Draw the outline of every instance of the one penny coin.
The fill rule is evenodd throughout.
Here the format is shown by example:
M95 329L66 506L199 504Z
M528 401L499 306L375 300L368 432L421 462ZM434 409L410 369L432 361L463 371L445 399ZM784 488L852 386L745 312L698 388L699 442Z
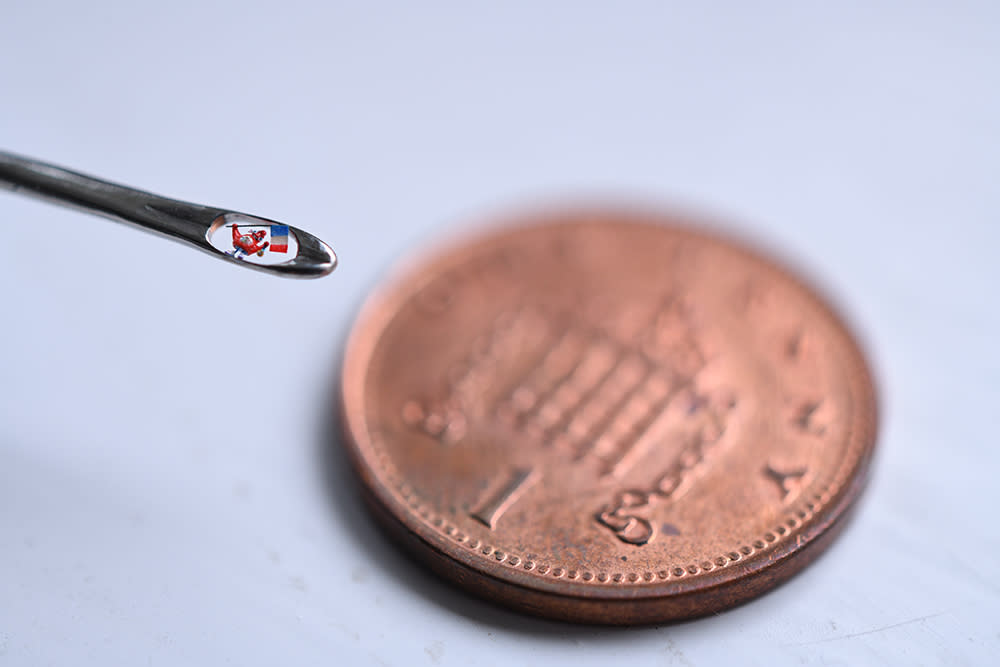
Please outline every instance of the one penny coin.
M832 539L864 483L876 433L875 396L863 356L841 321L815 293L775 263L745 248L671 217L609 211L577 211L526 219L428 256L386 286L366 304L348 342L342 380L344 438L373 512L396 538L439 573L479 595L533 614L574 621L619 624L649 623L709 614L747 600L777 585L813 560Z

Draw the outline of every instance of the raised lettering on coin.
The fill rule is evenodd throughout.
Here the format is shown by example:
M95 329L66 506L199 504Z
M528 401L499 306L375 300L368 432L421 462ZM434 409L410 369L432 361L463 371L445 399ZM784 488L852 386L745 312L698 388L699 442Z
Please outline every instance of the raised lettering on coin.
M764 467L764 472L766 476L778 484L782 491L783 495L787 496L796 487L798 482L809 470L805 467L780 470L769 464Z
M500 484L475 507L470 513L472 517L487 527L492 529L503 514L534 481L531 468L513 468L504 475Z

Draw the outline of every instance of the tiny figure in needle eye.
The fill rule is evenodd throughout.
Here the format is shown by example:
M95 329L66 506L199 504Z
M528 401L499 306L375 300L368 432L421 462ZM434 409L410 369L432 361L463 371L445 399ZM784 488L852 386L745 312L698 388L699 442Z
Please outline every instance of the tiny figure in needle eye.
M235 258L239 259L241 254L246 255L256 254L262 256L269 243L265 241L261 243L268 233L263 230L257 230L245 233L239 232L238 225L232 224L232 237L234 249L230 254Z

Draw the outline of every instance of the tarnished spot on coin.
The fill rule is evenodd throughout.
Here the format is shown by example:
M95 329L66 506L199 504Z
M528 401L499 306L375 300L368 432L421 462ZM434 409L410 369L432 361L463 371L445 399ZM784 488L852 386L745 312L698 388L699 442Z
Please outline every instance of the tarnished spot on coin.
M839 320L815 294L773 263L739 246L664 218L620 212L587 212L533 219L441 252L385 287L364 308L347 347L342 392L345 439L373 510L396 537L439 572L481 595L534 614L576 621L625 624L678 619L711 613L758 595L804 567L829 543L864 481L875 438L875 401L870 376L859 350Z

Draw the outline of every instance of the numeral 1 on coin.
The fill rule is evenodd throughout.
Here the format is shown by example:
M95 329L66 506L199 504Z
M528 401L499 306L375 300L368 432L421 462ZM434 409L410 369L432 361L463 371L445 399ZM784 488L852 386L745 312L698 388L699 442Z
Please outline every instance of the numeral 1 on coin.
M535 482L536 478L531 468L515 468L508 469L499 485L495 486L493 491L484 497L470 512L470 516L492 530L505 511Z

